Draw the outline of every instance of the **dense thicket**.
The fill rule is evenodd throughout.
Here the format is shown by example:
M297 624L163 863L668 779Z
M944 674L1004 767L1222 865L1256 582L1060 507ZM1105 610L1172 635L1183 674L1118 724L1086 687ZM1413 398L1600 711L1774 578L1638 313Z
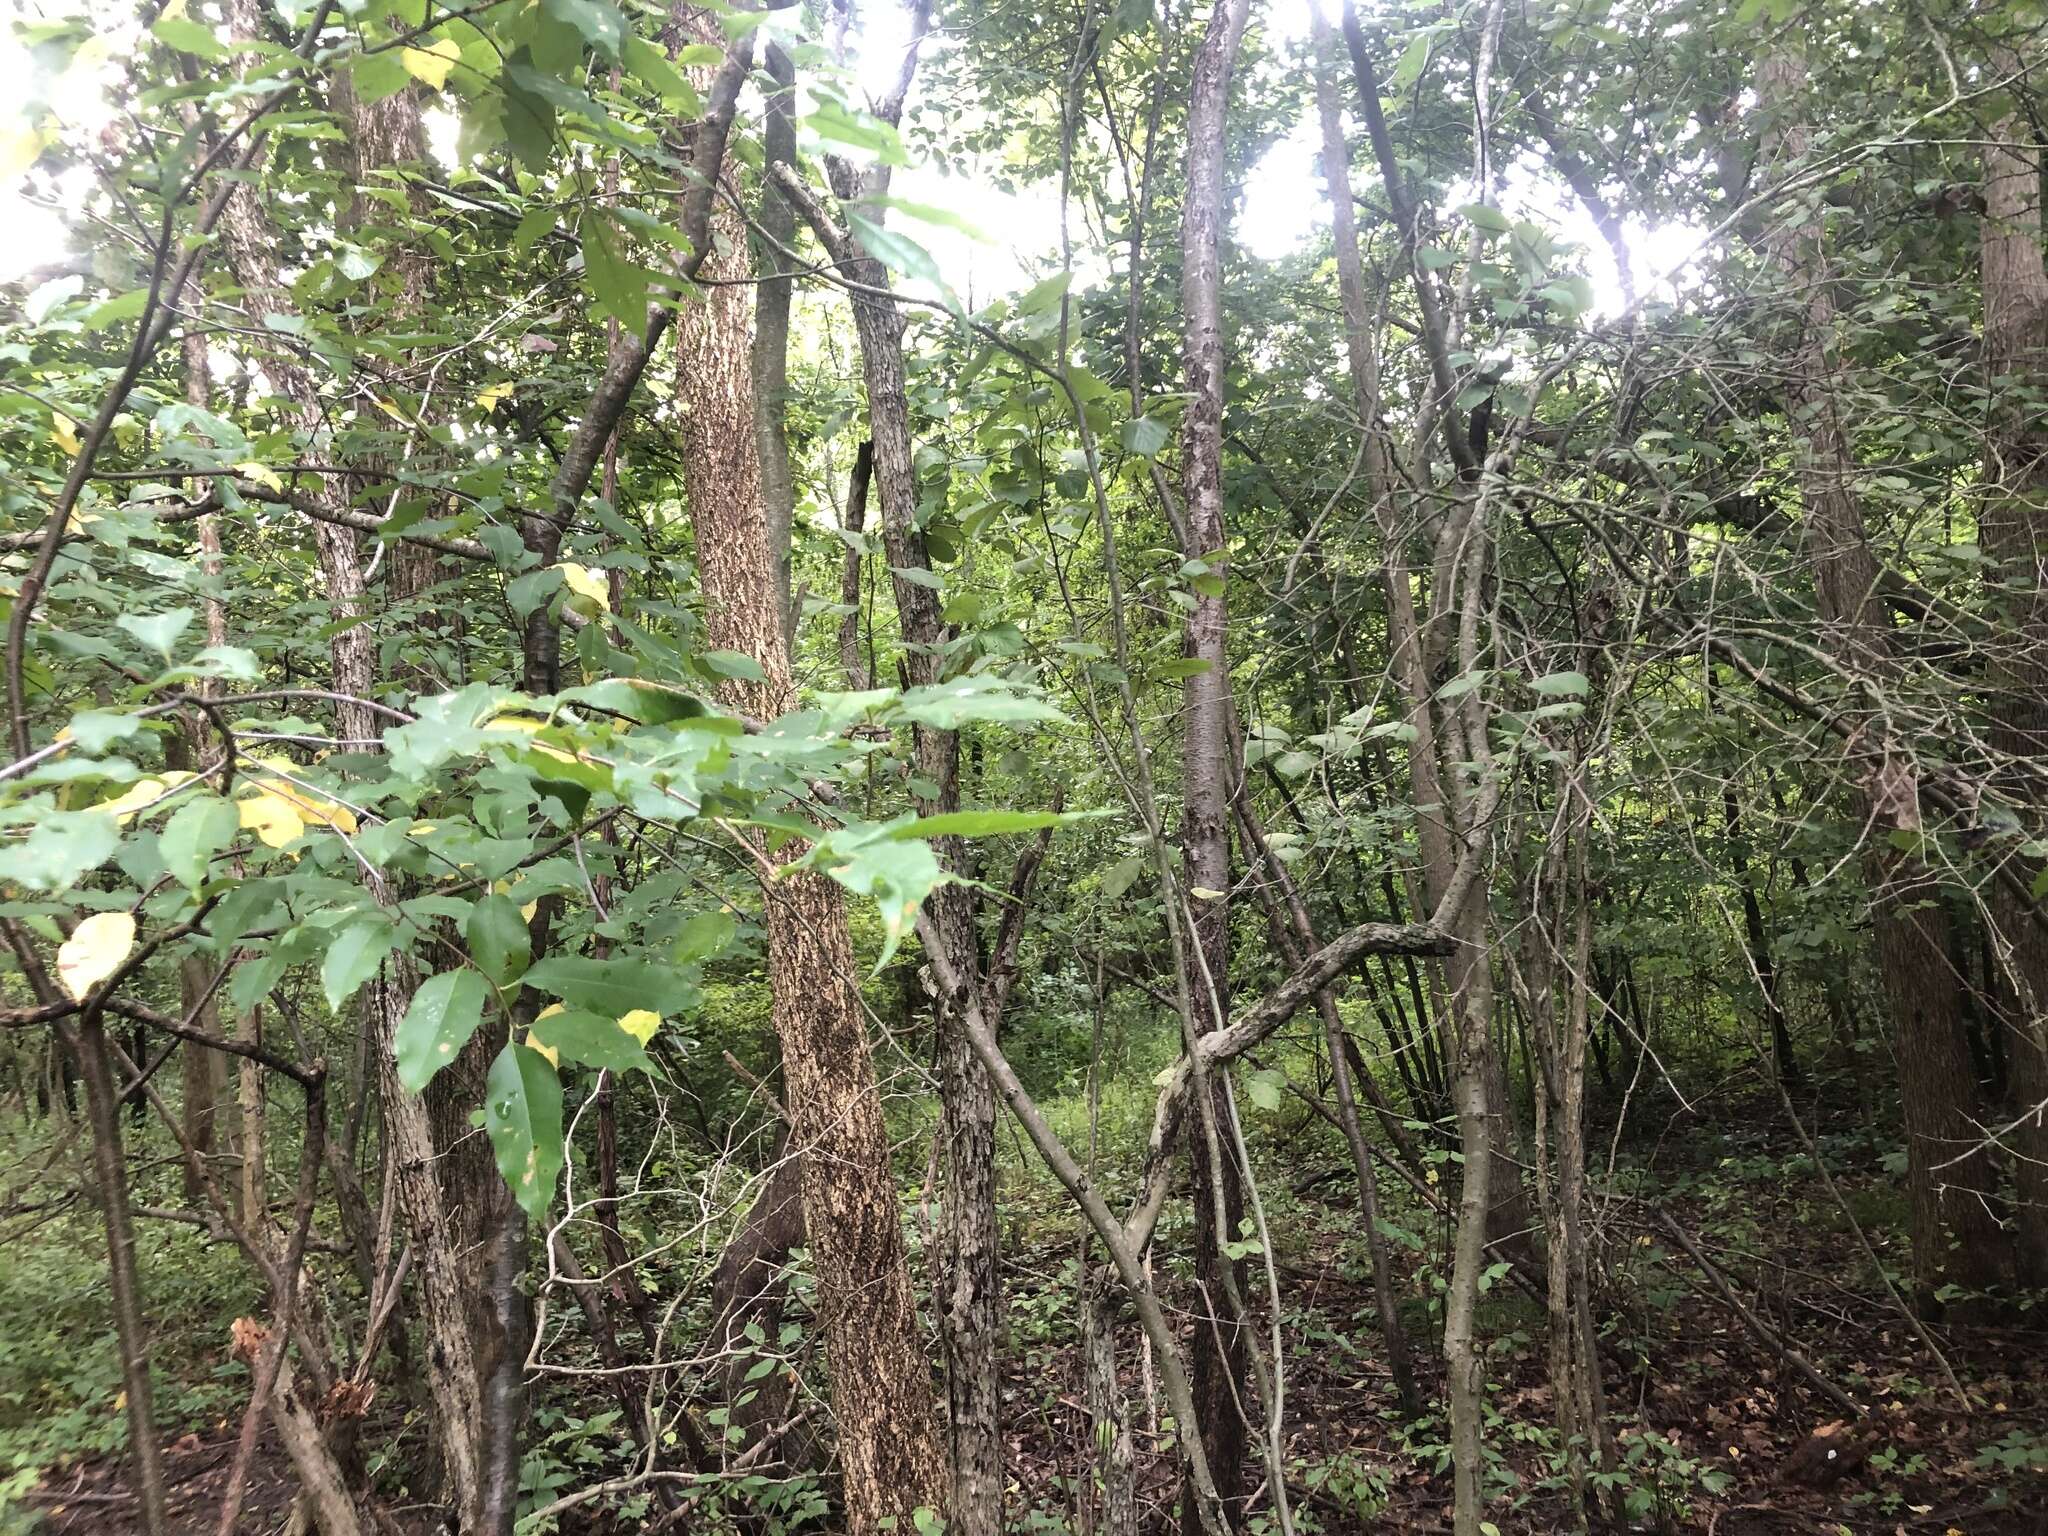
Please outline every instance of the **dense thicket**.
M24 97L1 143L19 209L60 211L64 238L25 244L0 329L0 555L8 748L0 773L0 1529L191 1531L1278 1532L1396 1529L2033 1530L2048 1513L2038 1322L2048 1274L2048 296L2041 218L2048 13L2038 6L1626 3L1347 5L615 4L613 0L176 0L16 19ZM1322 215L1291 251L1258 222L1313 201Z

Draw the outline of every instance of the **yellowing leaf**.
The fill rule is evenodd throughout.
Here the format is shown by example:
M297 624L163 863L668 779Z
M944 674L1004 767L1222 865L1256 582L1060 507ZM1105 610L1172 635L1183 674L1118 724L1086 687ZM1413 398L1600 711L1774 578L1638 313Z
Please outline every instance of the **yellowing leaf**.
M81 452L82 444L69 420L60 416L54 418L51 430L51 438L66 455L74 457Z
M358 823L352 812L321 795L289 781L281 782L258 778L256 782L260 796L267 795L284 801L302 823L329 827L346 834L356 833ZM253 761L258 766L270 766L287 771L296 765L285 763L271 763L259 758ZM254 825L245 816L243 825Z
M461 60L461 47L452 39L442 38L425 49L407 47L401 50L401 62L405 71L437 92L443 88L452 69Z
M166 792L166 787L162 780L155 778L145 778L132 785L118 797L92 806L90 810L114 815L118 824L125 826L131 822L136 812L151 804Z
M279 476L268 467L256 461L244 461L234 466L238 473L271 491L282 494L285 488Z
M272 848L283 848L305 832L305 823L296 804L284 796L266 790L253 797L239 801L240 826L255 830L261 841Z
M524 1043L545 1058L551 1066L559 1069L560 1065L559 1054L557 1050L545 1044L529 1030ZM565 1011L563 1003L554 1003L542 1009L535 1017L536 1023L553 1016L561 1014Z
M537 900L523 905L520 909L520 915L523 921L531 923L536 915L538 904Z
M661 1016L649 1010L637 1009L628 1012L618 1020L619 1027L634 1038L644 1048L661 1026Z
M593 571L579 564L564 562L553 567L562 572L565 584L574 595L586 598L603 610L609 611L609 589L602 571Z
M112 974L133 948L136 931L135 919L125 911L94 914L80 922L58 952L58 970L63 986L74 1001L82 1001L93 988Z
M492 411L500 402L513 396L516 391L516 383L509 380L488 386L476 395L475 401L479 409L487 413Z
M49 141L49 136L31 122L15 121L0 127L0 182L12 183L34 164Z

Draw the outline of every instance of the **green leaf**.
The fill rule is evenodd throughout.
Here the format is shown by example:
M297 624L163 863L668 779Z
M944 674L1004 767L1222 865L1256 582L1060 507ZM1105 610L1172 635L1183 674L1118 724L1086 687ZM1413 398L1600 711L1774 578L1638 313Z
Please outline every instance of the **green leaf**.
M553 230L557 221L556 209L548 206L538 206L528 210L521 218L513 236L512 247L515 256L523 259L539 241Z
M644 679L611 678L563 692L556 697L563 704L589 704L602 711L657 725L704 717L710 711L697 695L680 687Z
M531 1037L568 1060L594 1069L621 1072L630 1070L653 1071L653 1064L638 1041L613 1018L584 1010L570 1010L536 1019L530 1028Z
M1171 432L1167 425L1149 416L1140 416L1125 422L1121 434L1122 447L1127 451L1148 458L1154 458L1170 442Z
M95 306L86 316L81 324L82 331L88 333L96 332L114 324L139 317L145 308L149 297L148 289L135 289Z
M1037 283L1015 301L1014 312L1019 318L1054 311L1071 284L1073 274L1069 271L1063 271Z
M648 284L645 272L627 257L624 234L609 220L597 213L586 213L579 228L588 286L599 307L635 335L643 335L647 324Z
M1479 229L1492 233L1507 233L1512 227L1512 221L1498 209L1484 203L1472 202L1461 206L1455 212Z
M12 850L7 859L8 877L36 890L60 892L113 855L121 837L114 817L102 814L55 812L37 819L24 842Z
M944 813L892 825L889 835L896 840L948 836L971 837L993 836L1052 827L1084 819L1096 813L1027 812L1004 810L975 810Z
M646 1009L665 1016L692 1011L701 997L696 983L673 967L629 959L558 956L547 958L534 965L523 978L526 985L561 999L567 1005L615 1018L635 1009Z
M373 913L349 924L333 940L321 965L321 981L329 1007L337 1014L362 985L376 975L386 955L397 943L396 926L381 913Z
M608 59L618 60L625 31L624 19L616 8L602 0L542 0L542 9L549 15L573 27L591 47Z
M479 1026L490 987L479 972L465 968L434 975L418 988L396 1032L394 1044L399 1082L411 1092L420 1093L441 1069L451 1063Z
M728 650L712 650L701 653L697 659L705 669L719 677L756 682L766 681L766 673L758 661L740 652Z
M168 660L178 639L193 621L195 614L190 608L180 608L152 616L116 615L114 624L148 648L156 651Z
M849 227L869 254L892 270L946 291L946 285L937 265L929 252L913 240L849 210L847 216Z
M1100 887L1104 896L1112 901L1121 898L1144 872L1148 866L1149 860L1142 854L1129 856L1113 865L1101 876Z
M916 840L898 841L892 836L893 828L859 826L841 829L819 840L806 862L821 863L830 877L852 892L874 900L883 924L885 942L874 968L877 973L885 967L913 926L924 896L947 879L928 843Z
M146 727L146 722L138 716L89 709L74 715L69 722L71 738L81 750L89 754L99 754L116 741L126 739L142 732Z
M622 57L626 70L661 96L665 104L677 110L682 116L693 118L700 116L702 109L698 94L660 49L636 35L628 35L624 41Z
M908 721L950 731L969 721L1012 722L1045 721L1063 722L1066 718L1033 690L986 674L908 689L896 703L893 713Z
M736 933L737 925L731 914L721 909L697 913L683 925L675 944L674 957L677 964L691 964L713 957L725 949Z
M525 971L531 957L529 929L518 905L505 895L492 894L479 901L472 909L464 923L464 933L472 958L485 975L498 987L508 986Z
M160 16L150 27L152 35L174 49L213 61L226 57L227 51L212 27L186 16Z
M1157 677L1167 680L1179 680L1205 674L1211 670L1213 664L1210 660L1201 658L1178 658L1161 663L1154 670Z
M484 1122L500 1172L526 1216L537 1223L543 1221L564 1161L561 1082L554 1068L534 1049L514 1041L503 1048L490 1066L485 1087Z
M235 805L217 795L203 794L187 801L171 817L158 836L158 849L167 873L191 890L204 884L212 856L232 843L239 828L239 814Z
M851 111L841 103L828 98L801 120L817 136L873 155L879 163L896 167L907 167L912 163L896 129L865 111Z
M1542 676L1531 680L1529 687L1537 694L1548 697L1565 696L1584 696L1590 689L1589 680L1584 673L1576 671L1563 671Z
M1265 1111L1272 1112L1281 1108L1285 1097L1285 1079L1279 1072L1268 1069L1251 1074L1246 1080L1246 1088L1255 1106Z

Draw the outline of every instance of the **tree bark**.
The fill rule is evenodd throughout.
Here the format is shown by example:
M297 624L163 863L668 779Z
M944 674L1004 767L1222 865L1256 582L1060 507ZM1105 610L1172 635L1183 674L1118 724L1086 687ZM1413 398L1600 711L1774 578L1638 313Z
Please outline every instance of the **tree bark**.
M1892 1009L1905 1129L1915 1288L1925 1309L1945 1281L1979 1292L1998 1281L2005 1242L1989 1203L1996 1181L1974 1112L1975 1087L1964 1030L1961 989L1949 958L1949 925L1938 880L1920 860L1883 842L1870 850L1866 863L1872 895L1874 940ZM1801 437L1799 473L1807 554L1828 645L1867 690L1881 690L1892 671L1887 621L1877 594L1879 571L1854 489L1855 463L1841 407L1840 369L1831 352L1836 317L1818 219L1797 224L1779 218L1764 237L1765 248L1790 292L1803 295L1788 390L1788 414ZM1917 835L1921 825L1918 774L1909 744L1891 739L1875 715L1864 726L1861 801L1864 820L1882 839L1892 833ZM1782 172L1805 160L1812 136L1800 117L1807 95L1807 66L1797 37L1787 37L1764 60L1757 76L1761 99L1778 119L1767 135L1766 153Z
M1230 893L1230 799L1238 767L1231 749L1231 698L1228 654L1227 545L1221 465L1226 337L1223 330L1221 252L1226 206L1226 130L1231 82L1249 11L1249 0L1218 0L1194 60L1189 100L1181 245L1182 355L1187 400L1181 433L1184 560L1203 564L1183 631L1184 654L1201 666L1183 681L1183 814L1180 825L1184 892L1193 927L1183 951L1185 995L1192 1001L1189 1045L1229 1024ZM1229 1257L1224 1246L1239 1242L1244 1210L1242 1179L1231 1142L1218 1132L1232 1114L1226 1076L1198 1073L1190 1142L1196 1274L1191 1374L1198 1424L1206 1459L1215 1490L1233 1527L1242 1527L1246 1492L1248 1349L1241 1307L1243 1261ZM1193 1536L1201 1530L1200 1502L1191 1484L1182 1491L1182 1531Z
M793 643L796 620L791 589L791 550L795 494L786 424L788 389L787 365L793 281L790 277L764 274L756 293L751 365L755 407L756 447L768 550L774 562L786 643ZM775 89L765 94L763 104L763 151L766 165L796 163L794 64L778 45L768 44L762 61ZM771 176L763 176L759 220L762 231L774 244L789 247L796 227L796 213ZM771 248L764 258L770 274L783 272L785 260Z
M2048 757L2048 433L2042 427L2038 400L2048 381L2048 274L2042 254L2041 156L2031 118L2015 110L1994 123L1983 151L1984 204L1980 248L1985 336L1985 373L1991 404L1980 527L1998 602L2010 617L2009 642L1993 657L1990 744L2015 762L2037 766ZM2048 1286L2048 934L2040 908L2010 887L2033 884L2040 866L2015 860L2016 880L1992 881L1990 904L1996 947L2016 999L2008 1043L2015 1125L2011 1134L2017 1199L2015 1246L2021 1284ZM2038 779L2022 771L2008 791L2040 813ZM2002 47L1993 54L1997 73L2024 80L2022 58Z
M850 1531L867 1536L891 1520L898 1531L915 1531L915 1511L944 1512L944 1455L920 1333L877 1079L855 981L855 962L840 888L821 875L763 881L772 989L828 1365ZM768 721L794 708L795 698L760 487L747 288L740 282L713 285L677 319L678 381L684 472L711 645L753 657L765 677L727 684L728 704ZM745 227L721 204L704 272L712 278L746 279ZM785 865L804 851L793 841L767 857Z

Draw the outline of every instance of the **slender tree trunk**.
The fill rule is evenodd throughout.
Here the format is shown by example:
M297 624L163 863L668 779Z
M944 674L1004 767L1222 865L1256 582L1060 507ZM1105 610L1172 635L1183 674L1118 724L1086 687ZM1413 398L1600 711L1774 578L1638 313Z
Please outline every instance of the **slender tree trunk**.
M840 888L821 875L805 874L764 882L771 980L783 1053L792 1136L801 1164L802 1201L819 1301L850 1531L868 1536L890 1520L898 1531L914 1531L916 1510L944 1513L944 1454L920 1333L878 1085L855 981L857 972ZM759 718L776 719L796 704L761 493L755 430L747 288L722 283L685 308L677 324L684 469L711 644L753 657L764 680L729 684L730 702ZM721 206L707 277L746 278L745 229ZM803 851L787 843L771 858L785 864Z
M425 1350L436 1445L462 1532L482 1529L481 1406L476 1332L485 1315L479 1282L482 1265L465 1256L468 1223L484 1219L476 1178L460 1178L444 1193L443 1143L435 1139L429 1106L398 1084L390 1041L410 1002L416 976L401 958L363 995L364 1016L379 1037L380 1091L391 1170L414 1247L424 1318L430 1336ZM354 701L375 696L379 666L358 536L349 528L322 519L311 524L314 543L337 628L330 641L332 685L350 700L336 705L341 735L352 740L379 740L383 723L379 715ZM242 302L258 331L269 317L290 318L291 307L261 207L249 194L230 200L221 223L227 255L243 289ZM263 352L262 366L309 437L322 431L325 411L314 379L296 354L280 344ZM229 0L229 24L239 38L263 37L263 19L253 0ZM313 494L335 511L347 511L349 487L340 476L326 476ZM370 140L392 150L417 145L416 103L411 140L380 121ZM245 1125L245 1183L260 1182L261 1164L249 1154ZM463 1105L460 1132L471 1143L465 1116L474 1096ZM489 1161L481 1148L461 1156Z
M115 1084L104 1030L97 1009L89 1009L75 1030L63 1030L66 1044L77 1059L85 1085L97 1197L101 1207L108 1248L110 1287L130 1438L137 1469L136 1488L144 1530L151 1536L167 1536L170 1531L163 1460L154 1414L147 1325L143 1313L133 1225Z
M1992 403L1980 525L1997 593L2011 620L2010 638L1996 657L1991 692L1991 744L2021 765L2011 791L2038 812L2044 803L2038 773L2048 757L2048 438L2037 403L2048 384L2048 274L2042 254L2041 155L2033 119L2016 111L1993 124L1983 155L1984 197L1980 258L1985 317L1985 367ZM2014 1232L2021 1283L2048 1286L2048 932L2039 904L2022 898L2012 885L2033 885L2039 866L2017 861L2008 880L1993 881L1990 902L1996 949L2012 984L2009 1048L2015 1127L2011 1134L2018 1205ZM2003 48L1993 53L1996 73L2023 78L2021 57Z
M1323 987L1314 996L1328 1052L1339 1127L1344 1136L1358 1182L1375 1302L1389 1371L1403 1412L1413 1417L1421 1408L1406 1336L1394 1298L1391 1262L1381 1218L1376 1173L1358 1113L1348 1040L1332 989ZM1266 902L1275 942L1290 970L1300 970L1308 954L1320 947L1299 893L1285 865L1272 857L1244 784L1238 784L1236 807L1249 861L1262 863L1267 874L1258 887Z
M1445 641L1440 618L1454 613L1449 592L1439 594L1429 626L1419 620L1396 477L1380 413L1379 363L1373 340L1340 122L1325 115L1325 172L1335 213L1336 245L1348 356L1359 423L1367 436L1364 479L1380 530L1387 611L1389 665L1412 728L1408 756L1424 897L1434 912L1455 875L1459 845L1455 806L1442 767L1447 749L1432 705L1431 656ZM1527 1195L1514 1151L1513 1120L1504 1071L1489 1034L1493 981L1482 891L1476 912L1460 919L1470 937L1445 963L1445 1006L1438 1011L1440 1050L1454 1063L1461 1054L1472 1057L1491 1130L1486 1172L1488 1240L1515 1254L1518 1262L1533 1263ZM1342 26L1363 113L1424 307L1441 342L1442 318L1414 261L1417 210L1411 204L1379 105L1379 83L1354 11L1346 6ZM1485 1030L1463 1046L1465 998L1483 999L1489 1011Z
M1892 1008L1905 1127L1915 1286L1924 1307L1945 1281L1979 1292L1998 1280L2006 1242L1989 1204L1996 1182L1975 1113L1975 1085L1964 1031L1960 984L1950 961L1949 926L1937 877L1919 859L1882 841L1868 853L1875 943ZM1808 558L1829 648L1870 687L1881 690L1892 671L1885 619L1877 591L1879 573L1854 488L1856 467L1841 409L1842 384L1831 348L1836 318L1818 220L1777 221L1764 242L1789 291L1805 296L1787 400L1794 428L1803 435L1799 468ZM1861 754L1863 815L1881 840L1893 833L1917 835L1921 825L1917 768L1909 744L1893 740L1873 716ZM1783 170L1805 160L1812 136L1800 118L1809 90L1799 39L1787 36L1763 62L1758 76L1761 98L1780 120L1768 137L1767 155Z
M1788 1087L1800 1087L1803 1077L1780 995L1779 978L1746 838L1743 834L1736 792L1732 786L1724 790L1723 805L1731 869L1736 879L1743 913L1745 945L1749 963L1761 995L1765 1019L1770 1030L1776 1072Z
M1194 1034L1223 1028L1229 1023L1230 801L1238 766L1231 750L1225 519L1221 462L1226 338L1223 331L1221 253L1226 205L1226 127L1232 78L1249 11L1249 0L1218 0L1194 62L1190 87L1182 252L1183 363L1188 397L1182 428L1184 559L1202 566L1184 629L1184 655L1201 666L1183 681L1183 814L1179 828L1186 899L1194 922L1183 953ZM1189 1135L1197 1286L1191 1359L1192 1384L1208 1469L1232 1526L1242 1526L1246 1488L1248 1351L1240 1305L1244 1263L1225 1254L1244 1218L1242 1177L1230 1140L1220 1134L1231 1113L1226 1076L1219 1071L1198 1084ZM1182 1530L1190 1536L1200 1531L1200 1506L1191 1486L1183 1491Z
M1000 1307L994 1161L995 1088L968 1034L969 1013L998 1030L1001 1015L982 972L974 869L961 838L939 837L931 844L943 868L962 879L935 889L925 903L928 934L944 952L938 971L951 980L940 996L941 1143L944 1151L943 1233L935 1300L947 1368L951 1463L950 1529L962 1536L1001 1536L1003 1481L996 1370ZM850 299L861 351L872 451L869 466L881 500L881 525L911 683L927 687L945 678L951 627L944 621L918 516L917 480L902 348L904 322L884 265L851 239L792 173L779 182L844 273L862 286ZM958 732L914 726L913 753L918 776L929 788L917 801L923 814L944 814L961 805ZM827 165L834 192L842 201L883 199L889 190L886 164L861 174L834 158ZM930 9L912 5L913 40L879 116L892 123L899 119ZM841 629L842 663L853 661L851 635ZM858 458L848 506L865 486ZM857 601L857 571L850 560L847 585ZM881 218L881 208L870 205L866 217Z
M788 389L787 362L793 282L788 276L764 276L757 288L751 358L757 456L768 550L775 564L786 641L793 642L796 622L791 589L791 550L795 495L786 425ZM794 64L779 46L769 44L762 62L776 89L764 94L763 151L767 165L796 163ZM791 246L796 228L796 213L771 177L764 177L759 217L762 232L778 245ZM764 257L770 272L782 272L785 261L772 250Z

